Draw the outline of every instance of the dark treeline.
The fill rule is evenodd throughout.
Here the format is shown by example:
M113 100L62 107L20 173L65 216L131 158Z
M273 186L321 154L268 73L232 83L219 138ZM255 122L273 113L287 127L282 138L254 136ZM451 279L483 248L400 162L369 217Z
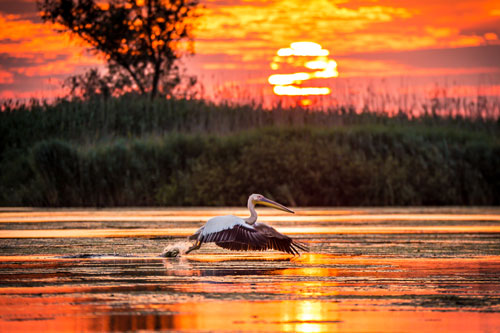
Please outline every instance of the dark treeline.
M347 205L496 205L500 203L500 131L498 122L483 119L443 118L432 116L410 119L403 113L393 118L371 112L357 114L346 107L325 112L296 109L263 110L256 106L215 105L199 101L166 99L150 101L146 98L126 96L107 100L75 101L60 101L50 105L34 102L30 104L4 104L0 113L0 205L69 206L243 205L251 192L258 192L284 203L303 206L312 205L332 206Z

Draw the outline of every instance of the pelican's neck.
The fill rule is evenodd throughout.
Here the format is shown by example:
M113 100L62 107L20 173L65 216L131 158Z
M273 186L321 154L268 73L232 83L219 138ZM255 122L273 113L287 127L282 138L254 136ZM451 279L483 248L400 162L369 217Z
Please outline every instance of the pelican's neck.
M257 218L257 213L255 209L255 205L251 199L249 199L248 202L248 209L249 209L251 214L250 217L246 218L245 220L248 224L252 225L256 222Z

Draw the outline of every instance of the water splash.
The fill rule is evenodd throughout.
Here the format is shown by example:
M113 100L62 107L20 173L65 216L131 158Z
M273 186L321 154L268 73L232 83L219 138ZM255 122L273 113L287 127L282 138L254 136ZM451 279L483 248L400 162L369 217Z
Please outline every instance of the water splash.
M185 253L189 248L192 244L190 242L184 241L180 241L182 242L177 242L166 246L160 256L165 257L176 257Z

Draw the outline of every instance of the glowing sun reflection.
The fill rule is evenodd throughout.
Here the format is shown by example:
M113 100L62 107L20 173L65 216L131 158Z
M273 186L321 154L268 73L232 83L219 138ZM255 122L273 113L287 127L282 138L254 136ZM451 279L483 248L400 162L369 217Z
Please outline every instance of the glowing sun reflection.
M329 314L321 302L309 301L302 301L293 305L296 306L288 312L285 312L283 318L283 325L282 330L288 332L331 332L333 328L330 323L338 322L339 317L337 311L331 311ZM329 303L335 308L337 306L333 303Z

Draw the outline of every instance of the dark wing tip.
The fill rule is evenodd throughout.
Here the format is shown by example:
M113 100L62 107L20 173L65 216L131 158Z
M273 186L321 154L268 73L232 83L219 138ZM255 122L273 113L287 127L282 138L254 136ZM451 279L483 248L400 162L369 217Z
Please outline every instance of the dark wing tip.
M293 239L291 246L293 246L300 250L305 252L309 252L309 246L306 244L305 243L294 240Z
M217 232L209 234L202 238L201 242L213 242L220 247L232 250L244 251L249 250L262 250L266 249L267 238L255 230L239 225L235 225L233 228L227 229Z
M308 245L304 244L278 232L273 228L263 224L259 224L255 229L237 225L231 228L209 234L201 237L200 242L204 243L213 242L220 247L231 250L244 251L261 251L271 249L295 255L300 255L300 251L309 251Z

